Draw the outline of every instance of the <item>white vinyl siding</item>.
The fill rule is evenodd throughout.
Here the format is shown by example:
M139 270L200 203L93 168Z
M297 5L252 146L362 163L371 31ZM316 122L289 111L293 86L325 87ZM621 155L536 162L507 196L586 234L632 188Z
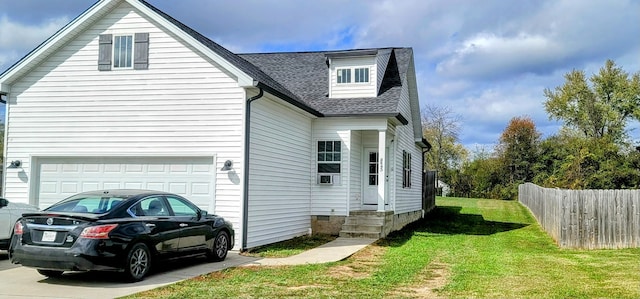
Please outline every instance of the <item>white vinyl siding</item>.
M329 97L334 98L344 98L346 101L348 98L377 97L377 85L376 78L371 78L371 74L376 74L377 72L375 55L362 57L332 58L330 69L330 92ZM358 81L356 81L356 76L355 72L360 69L358 77ZM366 73L368 80L364 82L363 73ZM347 72L349 76L348 82L344 76ZM338 78L339 74L341 77L340 82Z
M149 156L204 155L217 157L216 212L234 223L236 230L240 228L242 184L221 169L225 160L233 160L236 176L242 179L243 112L245 93L234 79L173 36L166 33L138 14L125 1L120 6L73 39L12 85L7 112L9 116L6 132L9 142L6 149L7 160L22 160L23 168L6 170L5 196L17 202L37 203L38 196L33 187L35 181L31 157L59 155L68 156ZM147 71L125 70L114 72L99 72L97 68L99 34L148 32L150 36L149 51L150 63Z
M342 155L340 179L340 184L326 185L312 184L312 192L311 215L340 215L344 216L348 215L349 210L357 205L356 209L360 209L362 177L351 173L355 167L361 167L361 156L356 153L362 151L362 147L354 148L359 145L362 139L359 132L352 134L352 132L364 130L386 130L387 126L387 122L386 118L347 118L323 118L315 119L313 125L313 138L314 142L313 157L316 153L317 149L315 144L320 140L342 140ZM351 138L357 138L354 142ZM354 170L359 173L362 170ZM314 166L314 173L317 171ZM315 157L313 162L317 162Z
M311 185L314 177L310 171L312 150L311 129L311 119L297 109L268 98L262 98L252 103L251 122L250 163L248 225L248 248L259 246L288 239L308 233L310 226L310 209Z
M407 116L411 116L410 94L406 78L402 78L403 82L403 87L401 91L401 98L399 106L401 115L405 115L409 122L407 125L398 126L396 130L397 150L394 175L396 179L394 188L396 193L395 198L395 213L397 214L420 210L422 209L422 159L421 157L422 153L421 148L416 145L415 140L413 118ZM411 180L412 184L411 188L403 188L402 181L403 170L402 151L404 150L411 155Z
M349 210L360 210L362 202L362 180L363 170L362 157L363 153L362 136L362 131L351 131L350 162L350 171L349 188L350 192L349 197Z

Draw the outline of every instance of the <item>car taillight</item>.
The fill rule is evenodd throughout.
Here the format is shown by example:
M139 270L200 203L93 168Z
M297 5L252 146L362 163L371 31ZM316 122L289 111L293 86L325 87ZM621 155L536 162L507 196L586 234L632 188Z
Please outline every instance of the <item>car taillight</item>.
M84 228L80 235L80 238L97 239L107 239L109 238L108 233L114 229L119 225L115 224L109 224L107 225L101 225Z
M16 222L14 226L14 231L13 231L15 235L22 235L23 233L23 224L22 226L21 222Z

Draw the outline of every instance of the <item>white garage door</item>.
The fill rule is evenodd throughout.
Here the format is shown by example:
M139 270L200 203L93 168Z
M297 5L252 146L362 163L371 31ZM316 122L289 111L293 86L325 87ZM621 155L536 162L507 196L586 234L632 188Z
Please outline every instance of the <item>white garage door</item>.
M38 206L43 209L60 200L80 192L107 189L142 189L166 191L181 195L196 203L201 208L213 213L215 185L215 176L214 157L127 157L93 158L81 157L83 158L38 158Z

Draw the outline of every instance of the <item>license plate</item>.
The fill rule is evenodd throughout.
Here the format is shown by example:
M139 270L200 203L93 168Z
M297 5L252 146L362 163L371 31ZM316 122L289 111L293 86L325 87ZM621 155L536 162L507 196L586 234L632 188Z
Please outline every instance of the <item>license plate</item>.
M45 242L54 242L56 238L57 233L54 231L44 231L42 235L42 241Z

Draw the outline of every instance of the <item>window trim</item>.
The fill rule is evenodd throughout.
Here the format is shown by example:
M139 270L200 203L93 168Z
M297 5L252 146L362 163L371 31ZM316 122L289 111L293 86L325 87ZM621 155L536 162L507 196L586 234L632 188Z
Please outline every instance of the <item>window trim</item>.
M134 62L135 48L136 43L135 38L135 34L123 34L115 35L114 33L112 44L112 60L111 65L114 70L129 70L134 69L135 61ZM116 66L116 55L121 54L116 47L116 38L130 37L130 42L131 46L128 54L130 66ZM126 55L125 60L126 62Z
M317 145L316 150L316 164L317 170L316 168L318 174L340 174L342 165L342 142L339 140L317 140L316 145ZM329 171L331 172L324 171L320 171L320 164L325 164L338 165L337 171ZM327 151L326 147L329 142L332 148L332 151ZM338 151L335 151L335 144L341 145ZM325 150L321 151L320 143L324 143L324 149ZM326 160L327 154L331 154L331 160ZM339 156L339 160L335 160L336 154L340 155ZM322 153L325 158L321 159L319 158Z
M351 82L351 68L337 68L336 71L336 83L339 84L350 84ZM341 82L341 78L344 77L345 73L348 80L343 82ZM346 70L346 74L345 72Z
M412 168L411 161L411 153L404 150L403 151L403 173L402 180L403 188L411 188L412 175L411 172Z
M366 84L370 83L370 67L358 67L353 69L354 71L354 84ZM358 75L357 75L359 70L366 70L366 81L362 81L358 82L357 79L358 79Z

